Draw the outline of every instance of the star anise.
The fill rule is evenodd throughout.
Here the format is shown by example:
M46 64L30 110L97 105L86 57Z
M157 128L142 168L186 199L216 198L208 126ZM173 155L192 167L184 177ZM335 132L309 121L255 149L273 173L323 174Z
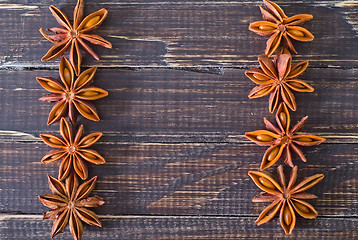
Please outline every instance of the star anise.
M315 195L304 192L318 183L324 178L324 174L317 174L306 178L296 184L298 166L296 166L292 169L288 184L286 184L285 176L283 171L283 167L281 164L278 168L278 182L270 173L257 171L249 171L249 175L258 187L265 192L256 196L251 200L254 202L272 202L269 206L264 209L256 221L257 226L263 224L271 220L275 216L278 211L280 211L280 223L286 234L291 234L296 222L296 216L295 211L304 218L309 219L313 219L317 217L318 214L312 205L303 200L318 198Z
M41 27L40 32L45 38L55 44L41 59L43 61L47 61L61 57L71 46L70 53L70 62L74 67L76 75L78 75L80 71L81 61L82 60L81 53L79 46L80 46L97 60L99 60L99 58L95 52L88 46L85 40L93 44L96 44L108 48L112 48L112 44L98 35L88 34L88 33L100 26L106 17L108 13L107 9L102 9L89 15L82 20L84 9L84 4L83 0L78 0L77 4L74 10L73 16L74 20L72 26L66 15L59 9L52 5L49 8L56 20L63 28L56 27L47 29L50 33L54 33L54 35L48 35Z
M88 197L94 188L97 178L95 177L79 185L77 177L71 173L71 176L66 179L65 184L58 180L50 176L48 176L49 187L53 194L40 195L39 200L47 207L52 209L43 214L43 219L54 219L52 230L52 238L58 234L63 232L69 222L70 231L75 240L79 240L82 238L83 230L82 221L90 225L95 225L101 228L101 224L96 214L87 208L97 207L104 204L104 202L100 197L96 196Z
M273 62L268 56L264 54L258 57L258 59L261 69L257 68L252 68L246 71L245 75L258 85L250 91L249 97L250 99L255 98L259 98L270 94L269 101L269 110L272 114L278 104L280 97L288 105L291 110L296 111L296 106L295 97L290 89L299 92L313 92L314 88L300 79L297 79L306 69L308 65L308 61L304 61L291 65L292 58L290 54L277 54Z
M309 146L318 145L325 141L325 139L317 136L306 134L296 134L303 126L309 117L307 116L300 121L291 129L290 128L291 121L289 112L287 106L283 103L281 103L276 114L276 121L279 127L279 129L264 117L264 120L267 130L261 130L245 133L246 137L261 146L271 146L265 151L260 168L261 171L273 165L282 155L285 158L284 163L294 168L293 162L292 164L291 150L299 156L301 160L305 162L307 161L303 153L296 145L305 146Z
M289 49L293 53L297 53L291 41L291 38L298 41L311 41L315 38L309 31L304 28L299 26L312 19L314 17L309 14L301 14L295 15L291 17L287 17L283 10L276 3L266 0L264 0L264 4L267 10L264 9L260 6L261 13L266 21L261 21L255 22L250 24L249 29L250 30L262 36L267 36L272 35L267 42L267 46L265 52L270 57L280 45L282 43L284 47Z
M105 160L97 151L90 149L86 149L98 141L102 135L102 133L98 132L90 134L82 138L81 137L83 133L83 125L80 126L74 138L72 128L68 122L62 117L60 124L60 133L62 138L55 135L49 134L41 134L40 136L45 143L50 146L57 149L52 150L46 155L42 158L41 163L48 163L60 160L62 159L59 171L59 180L65 179L70 173L74 169L75 173L83 179L87 179L88 175L88 171L86 161L96 164L104 164Z
M62 116L68 115L69 118L74 125L77 117L77 111L86 118L94 121L98 121L100 120L95 107L90 101L96 100L104 97L108 95L108 92L102 89L96 87L90 86L93 81L93 78L97 68L95 67L86 70L79 75L76 80L73 69L69 61L63 57L60 64L59 71L61 81L51 78L36 77L41 86L52 93L39 99L39 100L51 102L57 102L50 112L48 120L48 125L49 125L60 120Z

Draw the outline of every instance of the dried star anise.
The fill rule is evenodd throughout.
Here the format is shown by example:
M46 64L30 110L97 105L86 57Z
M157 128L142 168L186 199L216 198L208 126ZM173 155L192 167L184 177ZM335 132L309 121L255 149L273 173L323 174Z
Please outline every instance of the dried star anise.
M86 149L98 141L102 134L101 132L92 133L82 138L83 130L83 125L80 126L74 138L72 128L68 122L62 117L60 124L60 133L62 138L55 135L49 134L41 134L40 136L45 143L50 146L57 149L52 150L46 155L42 158L41 163L47 163L57 161L62 159L59 171L59 180L64 180L71 172L74 168L74 172L83 179L87 179L88 175L88 170L86 165L86 161L96 164L104 164L105 160L97 151L90 149Z
M245 75L258 85L250 91L249 97L250 99L255 98L259 98L270 94L269 101L269 110L272 114L278 104L280 96L291 110L296 111L296 106L295 97L290 89L299 92L313 92L314 88L300 79L297 79L306 69L308 65L308 61L304 61L291 65L292 56L289 54L278 54L273 62L267 55L263 54L258 57L258 59L261 69L257 68L252 68L246 71Z
M53 194L40 195L39 200L47 207L52 209L43 214L43 219L54 219L52 230L52 238L58 234L63 232L69 222L70 231L75 240L79 240L82 238L83 230L82 221L90 225L95 225L101 228L101 224L96 214L87 208L97 207L104 204L104 202L100 197L96 196L88 197L94 188L97 178L96 176L80 185L79 184L77 177L73 174L66 179L65 184L58 180L50 176L48 176L49 187Z
M271 56L279 46L282 43L284 47L289 49L293 53L297 53L292 43L290 38L299 41L311 41L315 38L309 31L304 28L299 26L313 18L313 16L309 14L301 14L295 15L291 17L287 17L283 10L276 3L266 0L264 0L264 4L267 10L264 9L260 6L261 13L266 21L261 21L255 22L250 24L249 29L257 34L264 36L272 35L267 42L267 46L265 52L268 56Z
M294 168L293 162L292 164L291 150L299 156L301 160L305 162L307 161L303 153L296 145L305 146L309 146L318 145L325 141L325 139L317 136L306 134L296 134L303 126L309 117L307 116L300 121L291 129L290 128L291 121L289 112L287 106L283 103L281 103L276 114L276 121L279 127L279 129L264 117L264 120L267 130L261 130L245 133L246 137L261 146L271 146L265 151L260 168L261 171L273 165L282 155L285 158L284 163Z
M75 75L72 67L69 61L63 57L60 64L59 72L61 81L51 78L36 77L41 86L52 93L39 99L39 100L51 102L57 102L50 112L48 120L48 125L58 121L63 116L67 114L72 123L74 124L77 118L77 111L86 118L94 121L98 121L100 120L95 107L90 101L96 100L104 97L108 95L108 92L102 89L96 87L90 86L93 81L93 78L97 68L95 67L88 69L80 74L75 81Z
M48 35L41 27L40 32L45 38L55 44L41 59L43 61L47 61L61 57L71 46L70 53L70 61L74 68L76 75L79 75L82 58L79 46L80 46L97 60L99 60L99 58L95 52L86 44L84 40L107 48L112 48L112 44L98 35L88 34L88 33L100 26L106 17L108 13L107 9L102 9L89 15L82 20L84 9L84 4L83 0L78 0L77 4L74 10L73 17L73 25L71 25L69 20L65 14L59 9L52 5L49 8L56 20L63 28L56 27L47 29L50 32L55 34L53 35Z
M291 175L288 184L286 184L285 176L283 171L283 167L281 164L278 168L278 182L270 173L257 171L249 171L249 175L257 186L265 192L256 196L251 200L254 202L272 202L269 206L264 209L256 221L257 226L263 224L271 220L275 216L278 211L280 211L280 223L286 234L291 234L296 222L296 216L295 211L304 218L309 219L313 219L317 217L318 214L312 205L303 200L318 198L315 195L304 192L318 183L324 178L324 174L317 174L306 178L296 184L298 166L295 166L291 171Z

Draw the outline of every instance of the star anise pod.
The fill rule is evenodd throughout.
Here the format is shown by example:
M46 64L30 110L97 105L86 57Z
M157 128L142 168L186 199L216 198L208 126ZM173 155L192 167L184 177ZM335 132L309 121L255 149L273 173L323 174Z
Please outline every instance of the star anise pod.
M252 68L246 71L245 75L258 85L250 91L249 97L250 99L255 98L259 98L270 94L269 101L269 111L273 113L281 97L291 110L296 111L296 106L295 97L290 89L299 92L313 92L314 88L300 79L297 79L306 69L308 65L308 61L304 61L291 65L292 58L290 54L277 54L273 62L268 56L264 54L257 57L261 68Z
M278 168L278 182L270 173L257 171L249 171L249 175L257 186L265 192L256 196L251 200L254 202L272 202L269 206L264 209L256 221L257 226L263 224L269 221L280 211L280 223L286 234L291 234L296 222L296 216L295 211L304 218L309 219L313 219L317 217L318 214L312 205L303 200L318 198L315 195L304 192L318 183L324 178L324 174L317 174L306 178L296 184L298 166L296 166L292 169L288 184L286 184L285 176L283 171L283 167L281 164Z
M73 69L69 61L63 57L60 64L59 71L61 81L51 78L36 77L41 86L52 93L39 99L39 100L51 102L57 102L50 112L48 120L48 125L49 125L60 120L62 116L68 115L70 121L74 124L77 118L77 114L78 112L86 118L94 121L98 121L100 120L95 107L91 102L92 101L102 98L108 95L108 92L102 89L96 87L90 86L93 81L93 78L97 68L95 67L88 69L80 74L75 81L75 77Z
M83 125L80 126L74 138L72 128L68 122L62 117L60 124L60 133L62 138L58 136L50 134L41 134L40 136L45 143L50 146L57 149L52 150L46 155L42 158L41 163L48 163L60 160L62 159L59 171L59 180L65 179L70 173L74 169L75 173L83 179L87 179L88 175L88 171L87 167L86 162L97 164L104 164L105 160L97 151L90 149L86 149L98 141L103 134L100 132L93 133L81 138L83 133Z
M301 160L305 162L307 161L304 155L297 145L304 146L309 146L318 145L325 141L325 139L317 136L306 134L296 134L303 126L309 117L307 115L292 128L290 130L291 118L287 106L283 103L281 103L276 114L276 121L279 127L278 128L265 118L263 119L267 129L244 133L246 137L261 146L271 146L265 151L260 168L261 171L273 165L282 156L285 158L284 163L292 167L294 167L292 162L291 151L295 152L299 156Z
M266 0L264 0L264 4L267 10L264 9L260 6L261 13L266 21L261 21L255 22L250 24L249 29L250 30L262 36L268 36L272 35L268 40L266 44L267 46L265 52L270 57L280 45L281 43L284 47L289 49L293 53L297 53L292 43L291 38L298 41L311 41L315 38L308 30L300 26L314 17L309 14L301 14L295 15L291 17L287 17L283 10L276 3Z
M110 42L97 35L89 34L88 33L100 26L106 17L108 13L107 9L102 9L89 15L82 20L84 9L84 4L83 0L78 0L77 4L74 10L73 16L74 20L72 26L66 15L59 9L52 5L49 8L55 19L64 28L56 27L47 29L50 33L54 33L54 35L48 35L41 27L40 32L45 38L55 44L41 59L43 61L49 61L61 57L71 46L70 53L70 62L74 67L76 75L79 75L82 57L81 56L80 46L97 60L99 60L99 58L95 52L89 47L85 41L108 48L113 48Z
M96 196L88 197L94 188L97 178L95 177L79 185L77 177L72 174L66 179L65 184L58 180L50 176L48 176L49 187L53 194L40 195L39 200L47 207L52 209L43 214L43 219L54 219L52 230L52 238L58 234L63 232L69 222L70 231L75 240L79 240L82 238L83 230L82 221L90 225L95 225L101 228L101 224L96 214L87 208L97 207L104 204L104 202L100 197Z

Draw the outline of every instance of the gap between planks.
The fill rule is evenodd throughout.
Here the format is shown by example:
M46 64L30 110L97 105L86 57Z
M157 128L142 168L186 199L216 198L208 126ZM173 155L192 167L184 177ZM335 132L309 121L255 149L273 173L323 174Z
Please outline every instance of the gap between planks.
M147 70L165 69L172 70L179 70L196 72L203 73L211 73L211 69L213 73L224 74L224 69L248 69L255 66L258 66L258 62L255 60L251 61L245 60L246 64L242 65L233 65L229 66L221 65L197 65L169 66L145 65L115 65L117 64L109 65L82 65L86 68L97 67L101 69L116 70L131 70L136 71L144 69ZM8 64L0 65L0 71L20 71L43 70L58 70L58 64L44 66L42 65L24 65ZM348 66L329 64L330 62L337 63L337 60L329 60L325 59L318 62L327 62L327 65L320 64L318 65L312 64L312 59L310 66L306 69L341 69L343 70L358 69L358 65L356 66ZM347 60L348 63L357 62L358 64L358 60ZM203 69L207 69L207 71L202 71ZM344 60L339 61L344 63Z
M202 138L208 137L210 140L207 141L183 140L182 141L183 135L138 135L131 135L127 138L136 138L145 137L146 139L142 141L102 141L97 144L103 144L110 145L114 144L133 145L133 144L138 145L189 145L218 144L231 144L235 143L240 144L255 144L250 141L246 139L244 135L213 136L211 135L196 135ZM42 139L31 134L16 131L0 130L0 143L42 143ZM358 135L327 135L327 133L313 133L316 135L327 139L326 144L358 144ZM150 138L156 138L158 137L171 139L178 138L178 141L150 141ZM104 135L109 136L126 136L120 133L113 133L103 132ZM217 138L217 141L213 140L213 138Z
M100 219L132 219L136 218L165 219L171 219L175 218L180 219L230 219L251 218L257 218L257 215L240 215L234 216L212 215L202 215L198 216L190 215L98 215ZM6 214L0 213L0 221L4 221L14 219L37 219L42 220L44 217L40 214ZM358 215L347 216L341 215L319 215L319 219L357 219Z

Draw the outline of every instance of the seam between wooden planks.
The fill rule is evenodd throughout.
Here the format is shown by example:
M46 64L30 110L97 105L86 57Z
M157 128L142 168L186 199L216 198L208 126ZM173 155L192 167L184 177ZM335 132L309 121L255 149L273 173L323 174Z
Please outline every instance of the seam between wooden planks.
M170 219L174 218L181 219L229 219L250 218L257 218L257 215L234 215L236 216L230 215L227 216L223 215L199 215L201 216L193 215L148 215L143 214L139 215L98 215L100 219L128 219L139 218L162 219ZM38 219L42 220L43 216L39 214L6 214L0 213L0 221L4 221L14 219ZM343 215L320 215L319 219L353 219L358 221L358 215L345 216Z
M163 66L153 65L115 65L117 64L109 65L97 65L100 69L115 70L130 70L137 71L142 69L149 70L163 69L174 70L180 70L197 72L202 73L210 73L212 68L214 73L223 74L222 70L229 69L248 69L253 66L257 66L257 61L245 60L247 64L239 65L193 65L171 66L161 65ZM56 70L56 65L49 65L45 66L33 65L32 66L26 65L6 64L2 64L0 67L0 71L19 71L46 70ZM328 64L326 65L319 64L316 65L311 63L318 62L328 62L337 63L337 60L310 60L310 65L307 69L340 69L345 70L358 69L358 66L349 66ZM354 62L358 62L358 60L340 60L340 62L346 61L351 63ZM86 68L90 68L96 65L82 65Z
M244 135L239 135L234 138L219 139L216 141L210 140L206 141L184 140L178 139L178 141L168 140L154 141L156 140L150 141L150 138L156 138L156 135L146 135L147 139L142 141L112 141L103 141L97 144L115 145L119 144L128 145L174 145L189 145L198 144L202 145L209 144L242 144L255 145L254 143L250 143L249 141L244 139ZM42 142L41 139L30 134L21 134L15 131L4 131L0 130L0 143L35 143ZM347 136L332 136L321 134L314 133L318 136L323 137L327 139L326 144L358 144L358 137L346 135ZM17 134L12 134L8 136L2 136L2 132L14 132ZM163 139L168 138L173 138L173 135L162 135ZM197 135L193 135L194 138Z

